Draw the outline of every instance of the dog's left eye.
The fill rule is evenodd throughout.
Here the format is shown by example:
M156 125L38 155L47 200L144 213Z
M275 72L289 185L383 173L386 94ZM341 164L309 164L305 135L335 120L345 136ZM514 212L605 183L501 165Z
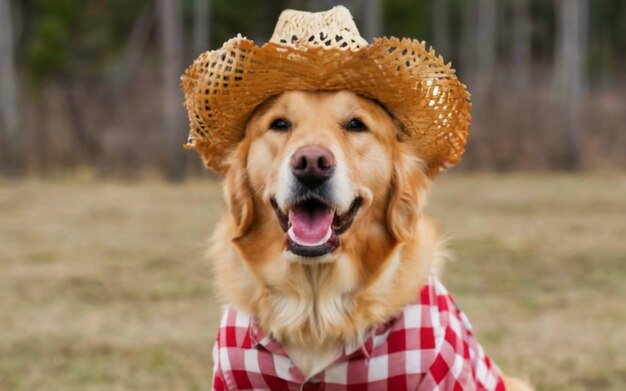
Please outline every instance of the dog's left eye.
M344 126L345 129L352 132L362 132L367 130L367 128L363 122L355 118L353 118L345 125Z
M278 131L286 131L290 129L291 125L286 119L281 118L274 120L270 125L270 129Z

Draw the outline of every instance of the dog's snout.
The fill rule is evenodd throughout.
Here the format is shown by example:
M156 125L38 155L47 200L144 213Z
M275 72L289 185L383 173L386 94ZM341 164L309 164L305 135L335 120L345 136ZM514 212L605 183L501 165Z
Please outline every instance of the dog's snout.
M290 163L292 172L297 179L306 186L314 187L322 183L332 176L336 165L335 158L331 151L320 146L305 146L300 148L292 155Z

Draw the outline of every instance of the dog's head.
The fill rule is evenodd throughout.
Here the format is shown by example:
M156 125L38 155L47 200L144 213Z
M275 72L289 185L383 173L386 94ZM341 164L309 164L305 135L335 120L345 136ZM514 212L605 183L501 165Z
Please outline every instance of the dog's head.
M428 180L420 161L408 148L402 128L380 104L350 92L287 92L272 98L260 105L247 122L246 134L229 158L225 181L225 196L234 221L234 241L250 263L263 263L269 259L310 264L335 261L345 254L353 254L358 258L385 257L384 252L410 237L416 224L421 203L420 194L427 188Z

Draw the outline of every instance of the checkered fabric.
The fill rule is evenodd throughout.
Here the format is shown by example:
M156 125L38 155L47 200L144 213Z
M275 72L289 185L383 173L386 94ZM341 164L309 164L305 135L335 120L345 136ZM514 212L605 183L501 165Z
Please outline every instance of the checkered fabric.
M422 391L447 390L505 390L498 368L492 363L474 337L470 323L441 283L435 277L430 276L415 303L407 306L399 316L373 330L363 345L351 350L346 348L341 356L321 372L308 379L301 373L278 343L260 330L251 316L228 306L223 316L214 351L214 390L268 389L273 390L418 390Z

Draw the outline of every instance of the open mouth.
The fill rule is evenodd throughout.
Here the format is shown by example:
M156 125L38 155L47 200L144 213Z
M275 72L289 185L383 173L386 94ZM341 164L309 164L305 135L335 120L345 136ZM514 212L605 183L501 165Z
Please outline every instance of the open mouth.
M300 201L290 206L286 214L282 212L274 198L270 200L275 211L281 226L287 237L287 249L297 255L305 257L318 257L334 251L339 247L340 243L338 237L350 227L362 203L362 198L357 196L352 203L348 211L342 215L338 215L333 207L323 200L310 198Z

